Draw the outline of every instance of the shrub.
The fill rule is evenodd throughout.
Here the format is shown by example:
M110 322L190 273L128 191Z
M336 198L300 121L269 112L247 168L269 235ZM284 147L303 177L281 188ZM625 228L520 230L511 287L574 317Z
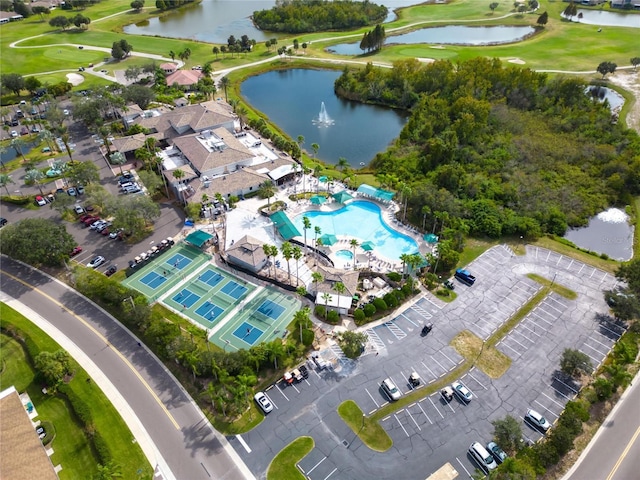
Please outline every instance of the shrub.
M558 455L561 456L565 455L573 446L573 441L575 437L571 430L563 425L557 425L553 430L548 440L554 447Z
M318 317L324 319L325 317L326 312L326 308L322 305L316 305L314 309L314 314Z
M547 468L551 466L556 464L559 460L559 456L554 445L548 441L544 441L533 446L532 448L537 459L541 466Z
M357 325L361 325L363 324L365 319L365 315L364 311L360 308L358 308L354 310L353 314L354 320Z
M402 277L399 273L395 272L390 272L387 274L387 278L392 281L396 282L400 282L402 278Z
M384 295L383 299L386 304L389 308L394 308L398 306L399 304L397 297L393 294L392 293L388 293Z
M330 310L327 314L327 322L334 325L340 323L340 316L337 311L333 310Z
M376 307L372 304L366 304L363 309L366 317L372 317L376 312Z
M93 443L96 451L100 459L100 463L104 465L110 463L113 458L112 454L106 442L102 436L99 431L95 431L93 435Z
M595 390L597 397L599 401L603 401L609 399L613 393L613 386L610 381L603 377L599 377L592 384Z
M375 298L374 302L373 300L373 305L374 305L377 311L384 311L388 309L388 307L385 301L381 298Z
M399 289L397 289L392 292L392 294L395 296L399 303L403 301L405 299L405 295L403 291Z
M92 415L88 405L66 384L62 384L59 388L58 392L64 396L68 401L74 413L88 432L94 428Z
M306 329L302 330L302 343L306 346L308 347L312 345L315 337L315 335L313 331L309 329Z
M573 400L568 402L565 407L565 413L571 413L577 417L582 422L586 422L589 420L590 416L587 403L585 400L579 399L577 400Z

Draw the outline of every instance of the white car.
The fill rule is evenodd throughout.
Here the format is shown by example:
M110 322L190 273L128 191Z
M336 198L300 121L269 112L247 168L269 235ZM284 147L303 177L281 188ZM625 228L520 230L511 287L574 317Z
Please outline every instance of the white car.
M71 113L70 112L68 109L64 109L63 112L64 115L67 116Z
M382 382L381 386L382 388L390 399L390 400L395 401L399 400L402 394L402 393L396 386L393 381L389 377Z
M484 472L488 474L488 472L497 468L497 464L495 460L491 454L478 442L473 442L469 448L469 452L476 462Z
M256 402L258 404L265 414L267 414L273 410L273 406L270 402L266 395L262 392L259 392L255 394L254 399Z
M106 262L106 259L102 256L96 256L95 258L90 261L87 265L87 267L92 268L96 268Z
M39 195L35 197L35 201L38 206L43 206L47 204L47 201L41 196Z
M524 419L535 428L545 433L548 431L551 425L546 419L546 418L536 411L531 409L529 409Z
M86 212L84 208L80 205L75 205L74 210L77 215L80 215Z
M14 138L18 137L18 135L17 131L13 130L12 130L10 134L11 137Z
M472 399L473 395L469 389L460 381L456 381L451 384L451 389L452 387L454 393L461 401L465 403L469 403Z

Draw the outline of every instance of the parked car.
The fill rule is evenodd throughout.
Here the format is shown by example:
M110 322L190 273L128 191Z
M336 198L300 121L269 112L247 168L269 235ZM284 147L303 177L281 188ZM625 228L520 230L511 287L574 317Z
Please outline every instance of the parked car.
M76 188L78 195L83 195L85 192L84 186L80 185L79 184Z
M35 197L35 201L38 206L43 206L47 204L47 202L42 196L38 195Z
M469 452L475 461L482 470L486 473L497 468L497 463L489 452L478 442L473 442L469 448Z
M426 323L421 330L421 336L426 336L432 330L433 326L433 324L431 323Z
M447 289L454 290L455 288L455 286L451 280L446 280L444 283L444 285Z
M456 381L451 384L451 387L454 393L461 401L465 403L469 403L473 399L473 395L469 389L460 381Z
M381 384L382 389L383 389L391 401L399 400L402 394L400 390L398 389L390 378L386 378Z
M79 215L83 214L85 213L85 209L80 205L75 205L74 208L75 213Z
M6 218L2 217L0 217L0 228L5 226L8 222Z
M532 409L528 409L525 417L525 421L527 422L535 428L543 433L547 432L552 425L546 420L546 418L536 411Z
M109 233L109 238L112 239L116 239L122 231L122 229L118 229Z
M91 230L95 230L101 226L107 221L99 219L89 225Z
M112 265L105 271L105 275L108 277L116 273L117 271L117 265Z
M18 137L19 136L17 131L13 130L12 130L10 134L11 137L14 138Z
M112 224L111 222L106 222L101 225L99 225L96 229L96 231L102 233L104 230L109 228Z
M70 112L68 109L64 109L63 112L64 115L67 116L71 113Z
M77 196L77 192L75 188L73 187L72 187L67 190L67 194L71 196Z
M83 250L84 249L80 246L75 246L77 247L74 247L70 254L71 257L76 255L82 252Z
M259 406L265 414L267 414L273 410L273 406L270 402L266 395L262 392L259 392L255 394L254 399Z
M487 450L491 453L498 464L500 464L504 462L508 456L495 442L492 441L487 444Z
M446 402L450 402L453 399L454 393L453 389L449 386L445 386L440 392L441 395Z
M95 269L106 262L106 259L102 256L96 256L96 257L92 259L88 264L87 262L87 267Z

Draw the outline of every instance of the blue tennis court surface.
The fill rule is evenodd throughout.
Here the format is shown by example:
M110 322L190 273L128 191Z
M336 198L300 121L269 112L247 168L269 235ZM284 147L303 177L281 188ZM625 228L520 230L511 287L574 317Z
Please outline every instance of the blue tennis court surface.
M172 300L180 304L186 308L190 308L194 304L201 299L201 297L187 289L183 289L172 298Z
M190 264L192 260L185 256L178 253L172 256L165 261L165 263L180 270L186 267Z
M216 320L225 310L218 306L208 301L207 301L196 309L195 313L208 320L212 322Z
M275 320L285 311L285 307L282 306L272 301L267 299L258 307L257 312L270 318Z
M250 345L254 345L264 332L244 321L233 333L234 336Z
M221 291L227 295L237 300L241 298L247 291L247 287L241 285L236 282L231 280L226 284L222 287Z
M197 278L201 281L207 284L212 287L216 286L219 282L225 278L224 276L216 272L211 270L207 270Z
M165 277L153 271L151 271L144 276L140 281L144 284L148 286L149 288L156 289L166 281Z

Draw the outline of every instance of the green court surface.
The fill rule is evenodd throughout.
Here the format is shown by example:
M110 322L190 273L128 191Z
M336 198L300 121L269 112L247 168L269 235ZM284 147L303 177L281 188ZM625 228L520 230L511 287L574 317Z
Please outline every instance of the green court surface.
M183 244L176 245L123 281L124 285L140 292L153 302L180 283L184 282L187 277L211 259L209 255L191 246Z
M233 350L246 349L263 342L268 342L284 336L286 327L292 321L294 314L301 308L301 302L292 293L282 292L270 287L265 287L257 295L246 302L241 302L239 311L231 318L226 318L222 327L211 336L210 341L225 350Z
M182 283L161 301L166 306L179 312L190 319L208 329L212 328L224 318L249 295L255 290L256 286L211 265L207 265L194 276Z

